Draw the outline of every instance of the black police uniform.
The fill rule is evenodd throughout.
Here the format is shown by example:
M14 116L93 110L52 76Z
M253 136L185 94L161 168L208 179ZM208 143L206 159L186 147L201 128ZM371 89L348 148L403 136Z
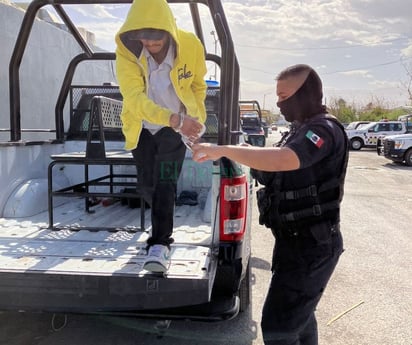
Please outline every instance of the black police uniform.
M343 250L342 238L339 229L339 213L348 158L348 142L344 129L336 119L326 114L318 114L292 130L278 145L288 147L296 153L300 162L300 169L286 172L267 172L253 171L254 175L265 187L258 191L258 203L260 214L260 222L271 229L276 239L273 253L272 272L272 279L263 309L261 324L265 345L317 345L317 327L314 311Z

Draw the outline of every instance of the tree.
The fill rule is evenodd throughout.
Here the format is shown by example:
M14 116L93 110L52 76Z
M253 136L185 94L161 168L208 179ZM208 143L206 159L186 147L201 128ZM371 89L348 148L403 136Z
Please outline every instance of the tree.
M340 122L344 123L348 123L359 120L356 109L354 105L348 105L344 99L340 98L338 99L334 98L329 102L328 107L328 111L337 118Z
M398 116L405 114L407 112L405 109L397 108L393 109L385 100L375 97L373 97L365 106L361 107L354 104L348 105L346 101L342 98L336 99L332 99L328 106L328 111L339 119L343 123L349 123L355 121L379 121L383 119L393 120L397 120Z
M402 62L402 64L406 72L406 79L405 81L401 81L402 86L405 87L406 91L407 91L409 100L411 105L412 105L412 65L411 61L408 65L406 62Z

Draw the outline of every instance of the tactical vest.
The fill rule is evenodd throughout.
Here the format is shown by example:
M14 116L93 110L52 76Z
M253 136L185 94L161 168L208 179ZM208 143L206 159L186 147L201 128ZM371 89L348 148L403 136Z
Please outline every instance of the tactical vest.
M308 121L313 122L326 118L334 122L340 127L344 134L346 148L344 157L331 157L307 168L284 172L265 172L253 171L254 177L266 186L257 191L257 198L260 215L259 216L259 223L272 229L281 230L286 229L290 230L297 229L328 220L334 223L338 221L340 204L343 197L344 180L348 161L348 140L343 127L335 117L325 114L315 116ZM280 142L279 146L284 146L293 135L293 133ZM341 162L340 176L335 176L337 162ZM326 122L322 120L317 124L326 127ZM290 188L296 185L296 180L300 183L299 187Z

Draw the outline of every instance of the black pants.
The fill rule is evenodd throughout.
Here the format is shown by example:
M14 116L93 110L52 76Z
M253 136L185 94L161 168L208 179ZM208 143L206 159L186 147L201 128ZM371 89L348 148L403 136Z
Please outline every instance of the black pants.
M177 181L181 172L183 162L185 155L186 148L181 139L181 136L172 129L168 127L164 127L153 135L146 129L142 129L137 147L132 152L133 156L136 161L138 178L138 188L151 207L152 233L147 242L148 246L159 244L170 246L173 241L172 235L173 229L174 205L175 207Z
M272 277L268 293L263 308L261 325L265 345L318 345L317 323L315 316L315 309L343 250L342 236L337 225L333 227L328 223L323 223L301 231L306 231L303 236L287 236L276 239L273 256Z

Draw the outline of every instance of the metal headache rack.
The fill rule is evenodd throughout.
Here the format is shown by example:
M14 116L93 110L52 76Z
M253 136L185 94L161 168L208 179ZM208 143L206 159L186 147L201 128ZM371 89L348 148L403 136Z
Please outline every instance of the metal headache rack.
M72 82L75 71L80 62L91 60L115 60L115 54L111 52L96 52L84 39L65 10L65 6L74 5L109 4L131 4L133 0L33 0L28 7L21 26L11 58L9 68L10 118L10 142L17 142L21 140L20 85L20 65L38 10L47 5L52 6L81 48L83 52L73 57L67 68L66 73L55 108L55 124L56 142L63 142L64 134L63 109L72 86ZM209 8L217 36L217 40L221 46L221 57L213 53L206 52L206 59L215 62L220 68L220 89L219 105L220 113L226 115L218 118L218 144L237 144L239 132L239 65L234 51L234 47L227 21L220 0L168 0L169 3L181 3L189 6L195 32L204 45L204 36L199 13L198 5L203 4Z

